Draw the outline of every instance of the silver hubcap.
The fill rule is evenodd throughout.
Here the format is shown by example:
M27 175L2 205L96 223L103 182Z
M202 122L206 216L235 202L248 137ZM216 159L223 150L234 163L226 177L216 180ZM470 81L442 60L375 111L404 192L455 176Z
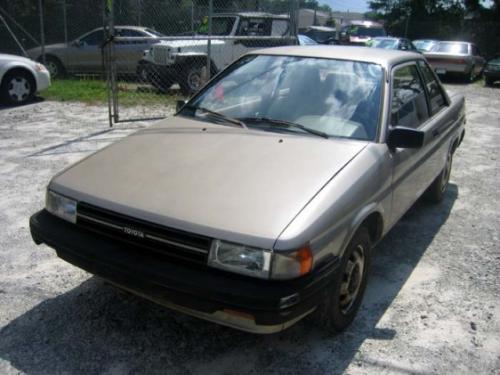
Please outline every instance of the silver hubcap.
M202 83L201 70L199 69L194 69L189 72L187 79L187 82L190 89L194 91L197 91L200 87Z
M31 87L29 82L26 78L22 77L15 77L10 81L8 89L8 93L11 99L18 102L21 102L25 100L29 97L31 91Z
M342 280L340 292L340 308L343 314L347 314L356 300L360 290L362 282L365 263L365 250L363 246L359 244L350 256L345 269Z
M447 157L447 159L443 173L441 181L441 191L444 192L449 182L450 174L451 174L452 158L451 153L449 153Z
M46 61L46 63L45 65L50 74L52 78L56 77L58 74L58 68L57 64L52 61Z

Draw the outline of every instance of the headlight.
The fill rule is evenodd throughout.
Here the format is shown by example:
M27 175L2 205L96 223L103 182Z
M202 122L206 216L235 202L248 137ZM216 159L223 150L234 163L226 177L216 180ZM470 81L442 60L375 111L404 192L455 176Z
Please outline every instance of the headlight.
M313 259L311 249L307 245L296 251L284 253L278 253L268 249L260 249L238 244L215 240L212 245L208 261L208 266L246 275L266 279L289 279L301 276L311 271Z
M38 63L35 65L35 69L40 72L44 72L47 71L46 67L42 64Z
M212 245L208 261L208 265L216 268L265 279L269 278L272 251L266 250L249 247L242 245L225 242L219 240L215 240Z
M63 219L76 224L77 201L76 201L56 193L50 190L47 190L46 197L46 207L47 211Z

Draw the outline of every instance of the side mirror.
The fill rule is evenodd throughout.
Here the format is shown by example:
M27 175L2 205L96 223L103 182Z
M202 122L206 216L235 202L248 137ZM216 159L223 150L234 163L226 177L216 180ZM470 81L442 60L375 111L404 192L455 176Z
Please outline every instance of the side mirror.
M419 148L423 146L424 142L424 132L412 128L402 127L398 126L391 129L388 136L387 143L390 149L401 148Z
M75 47L79 48L83 46L83 42L79 40L76 40L72 42L72 45Z
M177 100L176 103L176 112L179 112L182 108L187 102L186 100Z

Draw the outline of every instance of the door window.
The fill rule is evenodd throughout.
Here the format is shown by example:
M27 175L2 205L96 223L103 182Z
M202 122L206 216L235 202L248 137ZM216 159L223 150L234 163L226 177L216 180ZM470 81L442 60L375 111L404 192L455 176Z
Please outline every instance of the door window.
M87 45L94 46L99 45L103 42L104 38L104 34L102 29L93 32L81 39L81 43L82 42Z
M429 115L427 105L425 91L421 81L415 64L411 64L395 69L393 74L392 89L391 122L391 126L401 126L417 128L428 119Z
M440 85L436 78L431 69L426 62L419 60L419 66L423 76L424 81L428 91L430 99L431 115L433 115L440 111L447 104Z

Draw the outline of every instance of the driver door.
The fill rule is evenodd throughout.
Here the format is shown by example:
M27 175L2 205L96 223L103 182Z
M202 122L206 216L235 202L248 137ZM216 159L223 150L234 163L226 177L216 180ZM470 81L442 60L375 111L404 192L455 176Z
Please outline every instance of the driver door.
M70 49L67 54L68 65L71 71L77 73L100 73L102 70L102 58L100 45L102 44L104 37L103 29L99 29L84 36L80 39L72 43Z

